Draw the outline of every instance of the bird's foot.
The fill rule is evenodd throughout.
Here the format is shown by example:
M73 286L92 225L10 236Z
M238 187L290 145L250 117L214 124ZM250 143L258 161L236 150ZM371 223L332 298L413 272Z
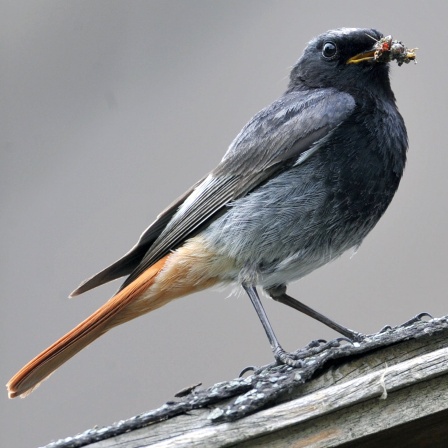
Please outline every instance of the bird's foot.
M344 336L328 341L321 339L311 341L308 345L294 352L287 352L280 346L273 351L276 363L263 366L247 366L240 372L239 377L243 376L250 371L256 374L276 364L281 364L293 367L302 367L304 363L303 360L309 357L314 356L329 349L339 347L342 343L346 343L354 345L361 343L365 339L365 335L350 330L351 334L351 338Z
M301 367L303 366L303 362L299 355L295 353L287 352L282 348L279 345L274 351L274 356L277 362L278 363L287 365L291 367Z
M246 373L251 372L252 372L255 374L261 370L263 369L263 367L253 366L247 366L240 372L238 376L239 378L243 377Z
M355 342L349 338L345 337L341 337L328 341L321 339L313 341L307 346L302 349L298 350L295 354L298 359L303 359L320 354L321 353L332 348L340 347L342 343L347 343L353 345L360 344L364 337L365 336L359 333Z
M341 341L345 339L346 341L351 343L353 344L358 343L362 343L366 337L363 333L360 333L350 329L346 328L343 334L345 338L337 338L341 340Z
M426 320L431 320L435 318L430 314L426 312L422 312L397 327L401 328L405 328L410 326L414 324L415 323L420 322ZM393 330L393 327L389 325L385 325L379 332L380 333L385 333L385 332Z
M402 327L407 327L412 325L417 322L427 320L433 320L434 318L432 315L426 312L422 312L412 318L401 325L399 326ZM425 318L430 318L428 319L423 319Z

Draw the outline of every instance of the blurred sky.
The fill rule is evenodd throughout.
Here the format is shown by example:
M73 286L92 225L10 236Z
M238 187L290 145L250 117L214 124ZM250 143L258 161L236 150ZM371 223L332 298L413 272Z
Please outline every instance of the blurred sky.
M120 284L114 283L69 301L66 296L83 280L124 254L163 208L218 163L232 139L253 114L277 98L287 86L289 71L312 36L336 27L374 27L420 49L417 65L392 66L392 81L398 104L407 124L410 141L408 164L400 189L388 211L354 257L347 255L290 287L289 293L343 324L362 332L375 332L386 324L399 324L423 310L438 316L447 314L446 289L448 207L446 198L448 154L445 136L447 111L446 1L236 1L55 1L3 0L0 7L0 155L1 345L0 379L5 383L22 365L105 302ZM26 400L7 400L6 391L0 397L0 446L35 447L98 425L104 425L162 405L183 387L202 381L205 386L236 377L243 366L269 363L272 358L268 342L247 297L217 290L189 296L110 332L66 364ZM335 337L336 333L281 305L265 300L266 309L283 346L291 351L314 339Z

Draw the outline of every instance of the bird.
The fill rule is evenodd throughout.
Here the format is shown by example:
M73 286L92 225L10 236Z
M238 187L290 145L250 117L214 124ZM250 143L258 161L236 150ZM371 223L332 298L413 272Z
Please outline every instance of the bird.
M252 118L231 143L218 165L157 216L130 250L120 259L83 282L70 296L76 296L115 279L126 277L120 288L105 304L23 367L7 384L9 398L26 396L67 360L112 328L156 309L175 299L218 285L235 285L246 292L256 311L268 338L275 360L279 363L295 366L301 361L281 347L258 295L258 288L275 300L302 312L334 329L351 340L362 340L363 335L335 322L287 294L287 285L360 245L385 212L398 188L405 167L408 141L405 123L397 107L389 76L390 63L395 60L401 65L415 59L415 51L374 29L338 28L319 35L311 40L292 69L286 92Z

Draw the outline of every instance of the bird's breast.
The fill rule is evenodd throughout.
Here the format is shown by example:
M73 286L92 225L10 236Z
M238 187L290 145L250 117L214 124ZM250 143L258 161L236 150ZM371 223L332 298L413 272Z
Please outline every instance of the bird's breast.
M236 200L229 205L227 212L210 225L202 234L208 245L234 262L242 276L259 279L259 283L265 285L279 278L289 281L303 276L341 254L349 248L359 245L387 208L398 186L404 166L404 160L399 160L405 152L406 139L393 131L388 130L385 124L391 118L378 114L369 117L358 115L343 124L321 148L302 164L282 172L245 196ZM395 130L398 123L389 123Z

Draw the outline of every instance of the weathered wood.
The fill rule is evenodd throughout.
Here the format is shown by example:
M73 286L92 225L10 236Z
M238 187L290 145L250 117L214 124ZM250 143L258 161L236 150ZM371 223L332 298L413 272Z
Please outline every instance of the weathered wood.
M351 345L307 348L308 357L304 366L298 369L281 366L272 366L247 378L221 383L206 390L200 390L177 402L170 402L161 408L106 428L91 430L79 436L50 444L47 448L64 448L86 446L90 448L177 447L271 446L276 447L343 447L372 446L393 447L448 446L448 426L445 419L448 413L448 319L442 318L425 322L419 321L371 336L357 347ZM429 445L422 445L436 437ZM246 407L253 413L249 416Z

